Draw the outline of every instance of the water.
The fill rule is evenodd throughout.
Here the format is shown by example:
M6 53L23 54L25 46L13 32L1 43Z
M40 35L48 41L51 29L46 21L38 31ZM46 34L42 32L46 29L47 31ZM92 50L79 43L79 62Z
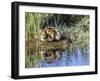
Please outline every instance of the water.
M41 52L41 60L38 61L38 63L36 63L35 67L39 67L37 68L42 67L40 68L45 67L57 67L72 66L76 66L89 65L89 52L88 51L84 52L80 51L82 50L78 48L76 48L74 52L70 53L69 53L67 49L65 50L60 51L56 50L45 51Z

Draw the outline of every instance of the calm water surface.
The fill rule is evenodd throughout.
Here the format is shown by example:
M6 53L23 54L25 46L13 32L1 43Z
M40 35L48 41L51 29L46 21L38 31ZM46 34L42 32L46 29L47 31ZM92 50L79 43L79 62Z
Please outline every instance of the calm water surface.
M78 48L76 49L75 50L73 53L68 53L68 51L67 50L59 51L58 57L54 58L53 59L53 55L52 57L47 57L50 61L50 58L52 59L48 64L47 59L41 59L36 65L36 67L58 67L71 66L76 66L89 65L89 52L88 51L82 52L81 49Z

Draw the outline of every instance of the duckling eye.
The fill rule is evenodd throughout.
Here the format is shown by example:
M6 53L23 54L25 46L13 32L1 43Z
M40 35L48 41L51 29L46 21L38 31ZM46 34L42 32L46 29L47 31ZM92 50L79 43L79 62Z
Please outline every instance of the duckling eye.
M48 32L51 32L49 29Z

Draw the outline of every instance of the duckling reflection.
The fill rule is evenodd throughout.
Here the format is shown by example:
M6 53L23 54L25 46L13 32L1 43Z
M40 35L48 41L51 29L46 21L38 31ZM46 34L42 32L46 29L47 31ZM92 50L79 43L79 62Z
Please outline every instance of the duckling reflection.
M60 54L59 51L55 50L49 50L47 51L42 51L41 54L41 59L47 62L48 63L53 63L51 62L56 61L60 58Z

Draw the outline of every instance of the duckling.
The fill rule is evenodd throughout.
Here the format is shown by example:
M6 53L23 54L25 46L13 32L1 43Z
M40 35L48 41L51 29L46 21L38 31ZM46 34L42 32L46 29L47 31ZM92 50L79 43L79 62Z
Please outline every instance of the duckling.
M45 29L42 31L40 38L41 36L40 40L43 41L57 41L61 39L61 34L60 33L56 28L52 27L49 27Z
M46 32L44 31L40 31L40 37L39 37L41 41L47 41L45 40L46 38Z
M57 41L61 39L61 35L58 31L55 36L55 40L57 40Z

